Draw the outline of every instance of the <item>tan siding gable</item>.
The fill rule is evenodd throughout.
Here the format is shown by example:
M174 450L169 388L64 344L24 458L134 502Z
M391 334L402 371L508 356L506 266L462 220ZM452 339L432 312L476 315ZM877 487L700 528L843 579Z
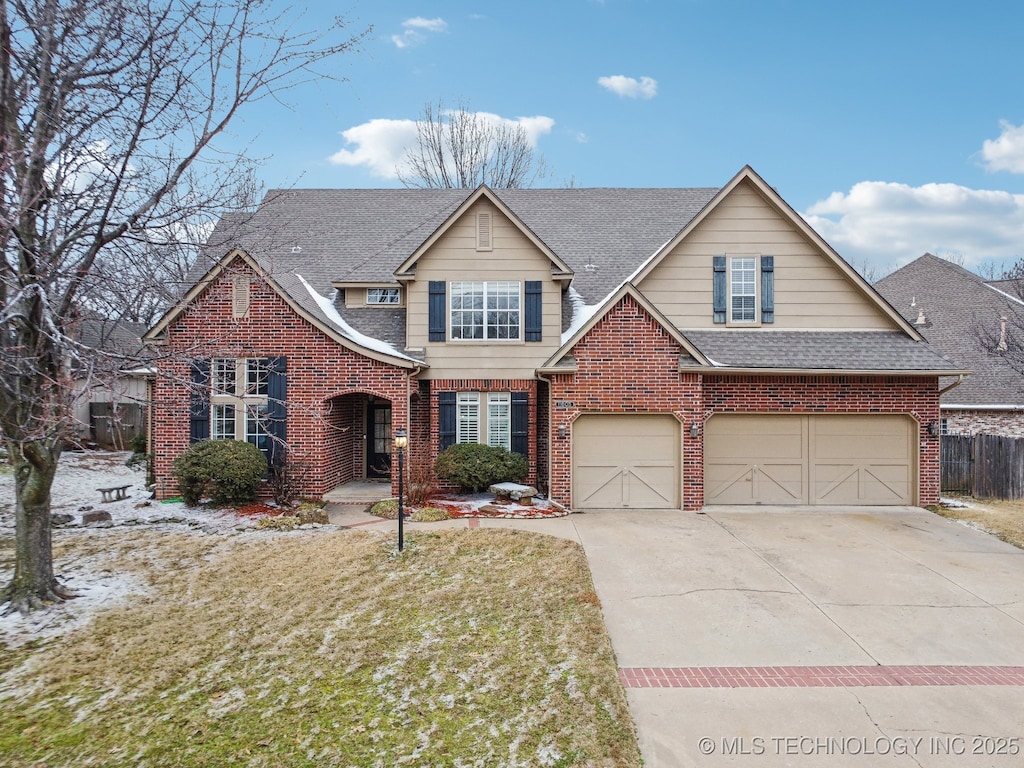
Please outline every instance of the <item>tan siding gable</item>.
M510 219L488 200L481 200L462 214L416 262L415 279L407 285L408 347L425 349L429 368L423 374L425 378L534 378L534 371L559 347L561 324L561 292L559 283L552 278L552 263ZM536 279L542 282L543 329L541 342L510 341L506 342L451 341L449 317L446 321L448 342L428 342L428 287L430 280L448 283L453 280L472 281L514 280L521 283ZM478 213L490 213L491 251L478 250ZM450 290L445 298L450 301Z
M774 255L775 322L768 329L893 329L897 327L846 275L789 220L766 200L748 181L740 184L663 259L650 272L637 287L679 328L724 328L712 322L712 268L714 255Z

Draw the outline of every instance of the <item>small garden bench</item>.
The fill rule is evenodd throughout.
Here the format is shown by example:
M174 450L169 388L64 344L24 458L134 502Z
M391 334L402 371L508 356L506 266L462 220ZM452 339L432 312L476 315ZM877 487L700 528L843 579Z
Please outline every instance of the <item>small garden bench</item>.
M99 488L96 490L102 494L102 502L110 502L118 500L122 500L127 498L127 489L132 486L128 485L117 486L105 488Z
M489 486L489 492L494 493L496 497L495 502L499 504L508 504L516 502L524 506L531 506L533 496L537 495L538 491L535 487L509 482L505 482Z

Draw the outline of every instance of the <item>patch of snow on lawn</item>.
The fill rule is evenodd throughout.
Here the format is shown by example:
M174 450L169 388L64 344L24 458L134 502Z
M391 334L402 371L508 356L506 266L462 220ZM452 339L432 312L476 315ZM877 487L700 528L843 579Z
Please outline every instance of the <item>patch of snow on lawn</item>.
M74 535L76 531L115 535L135 526L201 534L223 535L255 530L259 520L258 516L239 516L231 510L187 507L183 502L161 502L151 499L145 484L145 471L124 465L130 454L126 452L85 451L63 453L51 492L51 509L54 514L73 515L73 522L54 528L54 536ZM97 554L54 560L55 574L60 582L78 594L77 598L25 616L16 613L0 617L0 647L16 647L35 640L48 640L84 625L97 611L124 603L130 595L143 593L147 586L134 576L110 570L106 553L101 550ZM13 474L8 465L0 465L0 537L14 540L15 485ZM127 499L103 503L97 489L128 485ZM82 514L89 511L110 513L111 521L82 525ZM9 563L0 559L0 584L6 584L13 572L13 547Z

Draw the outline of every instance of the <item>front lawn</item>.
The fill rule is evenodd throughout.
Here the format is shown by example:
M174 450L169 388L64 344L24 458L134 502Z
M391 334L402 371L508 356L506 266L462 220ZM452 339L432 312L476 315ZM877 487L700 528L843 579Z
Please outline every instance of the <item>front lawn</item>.
M575 542L500 528L410 533L404 554L395 553L393 536L328 528L290 533L252 532L212 535L141 526L57 532L57 565L103 554L110 568L135 577L139 593L53 640L5 650L0 672L0 766L395 766L638 766L642 761L584 555Z
M964 506L939 505L934 511L945 517L962 521L991 533L1003 540L1020 548L1024 548L1024 500L997 500L975 499L971 497L954 495L949 498Z

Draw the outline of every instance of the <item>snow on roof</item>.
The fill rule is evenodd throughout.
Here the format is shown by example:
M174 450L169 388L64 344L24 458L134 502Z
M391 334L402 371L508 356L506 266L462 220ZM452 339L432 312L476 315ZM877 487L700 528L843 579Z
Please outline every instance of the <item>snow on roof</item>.
M341 334L354 343L367 349L419 363L421 362L398 351L387 342L367 336L357 331L342 318L330 298L321 295L299 274L295 272L296 276L309 293L327 319L337 327Z
M561 345L567 343L580 328L589 321L605 302L607 297L603 298L594 305L587 305L582 296L574 287L570 286L567 294L573 309L572 319L568 328L561 336Z
M571 285L568 290L568 296L573 308L573 313L569 328L561 335L561 342L564 346L578 330L590 320L599 309L625 285L631 282L665 247L672 240L667 240L648 257L627 277L611 291L596 303L592 305L586 305L582 295Z

